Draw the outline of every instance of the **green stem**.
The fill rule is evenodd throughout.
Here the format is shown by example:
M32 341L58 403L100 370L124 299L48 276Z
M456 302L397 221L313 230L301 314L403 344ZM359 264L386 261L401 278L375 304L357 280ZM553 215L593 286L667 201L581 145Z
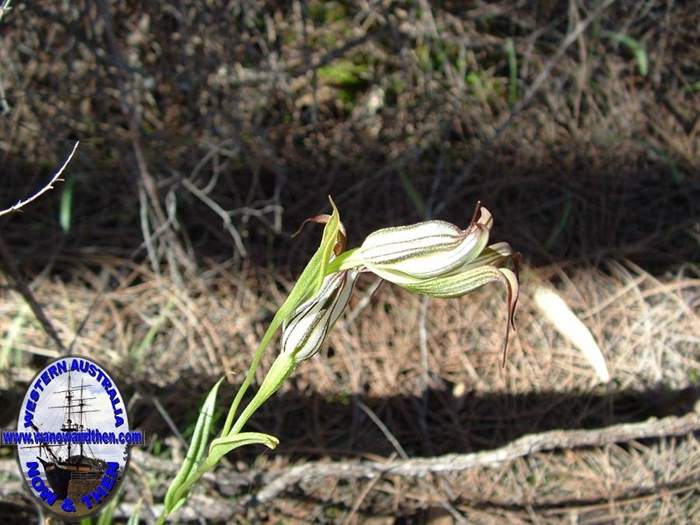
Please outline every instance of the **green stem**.
M177 491L173 500L177 502L187 495L190 489L204 474L213 469L216 463L211 463L206 460L198 468ZM156 525L164 523L168 515L164 513L158 518Z
M349 250L342 253L327 264L325 275L328 275L335 272L342 270L346 270L360 265L360 262L356 262L351 259L353 255L357 252L358 248L353 249Z
M278 390L286 379L294 370L296 365L296 361L292 355L284 354L280 354L275 360L271 366L263 382L260 386L256 394L240 415L230 432L231 436L240 432L247 421L268 398Z
M250 366L243 382L234 399L230 408L220 436L224 437L228 435L232 425L239 406L244 395L252 381L265 349L283 321L282 315L279 313L283 310L282 306L276 313L272 321L257 348ZM285 303L289 300L289 295Z

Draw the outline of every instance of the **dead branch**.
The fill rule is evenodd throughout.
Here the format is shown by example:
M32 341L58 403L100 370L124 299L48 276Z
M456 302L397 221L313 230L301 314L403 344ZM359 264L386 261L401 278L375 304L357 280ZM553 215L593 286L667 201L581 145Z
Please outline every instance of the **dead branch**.
M467 454L450 454L437 457L402 460L387 462L362 462L310 463L289 468L276 476L255 496L258 502L262 503L272 500L287 489L303 480L331 477L346 479L374 478L378 476L399 476L413 478L421 478L432 474L455 472L478 467L493 466L538 452L585 447L597 447L614 443L633 441L641 439L683 435L700 429L700 414L691 413L681 417L673 416L661 419L653 418L641 423L620 424L600 429L588 430L558 430L526 435L501 448L487 451Z
M98 0L97 5L99 14L104 24L107 47L119 70L115 77L121 96L120 104L122 112L127 120L132 148L141 183L139 190L140 203L142 208L141 217L142 230L144 231L145 245L155 273L160 275L160 267L153 243L157 235L150 235L148 220L148 205L153 213L156 232L162 232L166 242L171 249L166 251L170 271L174 281L181 285L183 281L178 269L178 262L189 271L193 271L194 264L177 238L172 223L172 216L168 216L159 198L157 184L148 167L141 140L141 115L136 77L124 58L114 31L113 19L110 4L104 0ZM142 195L141 188L143 188L146 198Z
M53 325L44 311L42 306L36 299L33 293L23 278L14 258L1 236L0 237L0 265L12 280L15 288L22 296L29 306L45 332L54 342L61 353L66 354L67 350Z
M72 158L78 146L79 142L77 140L71 152L56 174L55 173L49 182L38 191L24 200L19 200L15 205L0 211L0 216L14 212L19 210L28 204L34 201L47 192L52 189L55 183L61 180L60 177Z

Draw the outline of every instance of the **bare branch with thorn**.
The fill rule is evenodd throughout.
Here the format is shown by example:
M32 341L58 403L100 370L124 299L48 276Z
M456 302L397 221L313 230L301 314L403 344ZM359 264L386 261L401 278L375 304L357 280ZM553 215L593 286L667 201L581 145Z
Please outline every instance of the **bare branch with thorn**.
M2 4L0 4L0 22L6 13L10 11L11 7L10 6L11 0L3 0Z
M58 171L45 186L43 186L40 190L24 200L19 200L15 205L0 211L0 216L14 212L15 212L34 201L47 192L52 189L55 183L62 180L60 177L71 160L79 144L77 140L70 154Z

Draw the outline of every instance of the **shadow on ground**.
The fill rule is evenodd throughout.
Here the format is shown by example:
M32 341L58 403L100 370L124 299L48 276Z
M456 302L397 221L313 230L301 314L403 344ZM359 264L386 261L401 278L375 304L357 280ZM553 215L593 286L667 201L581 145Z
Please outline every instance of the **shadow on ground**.
M315 393L307 396L295 391L279 394L269 400L250 423L250 428L276 435L281 443L275 453L306 459L319 456L346 457L388 456L395 450L382 432L361 408L361 403L371 409L411 457L478 451L500 447L526 434L558 429L593 429L620 423L642 422L652 417L660 418L688 413L700 397L700 388L670 389L660 386L644 391L626 391L606 393L548 392L516 394L500 393L453 396L450 390L428 390L424 397L404 396L369 398L358 396L322 396ZM182 430L194 422L197 406L182 408L182 393L175 394L167 389L156 394ZM163 420L150 403L141 403L131 412L131 420L149 433L170 434Z
M281 443L275 453L307 459L318 456L346 457L387 456L395 451L386 437L359 405L364 404L377 416L410 456L430 456L448 453L472 452L496 448L526 434L561 429L593 429L620 423L642 422L652 417L679 416L691 411L700 397L700 388L671 389L658 386L645 391L591 392L543 392L516 394L506 393L476 393L455 397L449 388L427 390L424 396L397 396L377 398L347 395L324 396L314 393L306 395L294 390L275 395L265 404L251 421L248 428L276 435ZM203 378L197 386L187 380L160 390L143 384L130 411L130 426L144 430L148 436L173 434L150 400L155 395L185 435L195 420L204 393L200 387L207 382ZM3 392L0 400L3 408L0 423L4 429L14 426L23 394L19 389ZM134 389L125 385L122 389L126 399L133 397ZM219 406L226 406L223 397Z
M527 160L528 152L492 150L467 178L459 179L464 165L455 161L449 169L424 169L420 166L441 165L440 158L419 160L414 168L392 168L379 161L375 172L344 170L317 174L289 170L288 181L280 193L283 231L276 233L260 219L236 224L244 237L253 266L277 268L279 272L298 272L318 242L318 232L310 227L294 240L290 236L306 218L328 209L326 195L334 196L354 246L376 228L419 221L426 217L408 195L399 175L405 174L430 210L442 209L436 216L466 226L479 199L495 214L494 240L508 240L532 265L569 264L594 264L605 258L628 258L656 275L700 257L697 226L700 221L700 183L689 165L685 171L666 163L655 163L623 148L617 152L574 154L566 160L539 155L539 160ZM58 220L62 190L61 186L23 213L0 224L0 233L20 260L39 272L50 261L58 261L54 269L70 272L73 261L81 261L88 253L146 260L136 178L85 169L77 157L70 169L78 178L73 190L71 229L67 234L61 230ZM217 215L182 188L176 177L163 186L174 192L180 232L196 261L223 261L232 257L233 242ZM50 172L39 175L36 168L28 166L5 170L0 196L0 203L12 203L37 188ZM227 174L227 189L215 189L209 196L226 210L237 208L233 195L248 192L251 173L244 171ZM276 175L260 171L257 182L264 192L274 193Z

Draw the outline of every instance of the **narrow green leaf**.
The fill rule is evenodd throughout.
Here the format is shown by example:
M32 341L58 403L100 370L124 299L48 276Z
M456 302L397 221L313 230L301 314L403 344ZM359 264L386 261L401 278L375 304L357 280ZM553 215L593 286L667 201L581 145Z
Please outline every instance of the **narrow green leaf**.
M59 222L62 229L65 233L69 232L71 226L72 210L73 196L76 178L74 177L69 177L66 181L61 196L59 218Z
M251 432L242 433L215 439L212 441L206 462L213 465L217 463L223 456L239 447L251 445L260 444L273 449L279 444L279 440L274 436L262 433Z
M633 53L637 61L639 71L642 76L646 76L648 72L648 56L643 45L636 40L622 33L612 32L607 31L602 34L617 43L624 45Z
M399 180L406 194L412 202L419 216L427 216L427 207L421 195L415 187L407 174L403 170L399 170L398 174L399 176Z
M184 506L186 502L186 497L181 497L173 506L169 513L174 513Z
M517 101L518 97L518 74L517 57L512 38L508 38L506 41L505 50L507 55L509 72L509 84L508 89L509 93L508 98L509 105L513 107Z
M203 457L207 447L208 437L213 415L218 390L223 378L213 386L202 405L186 457L181 467L176 476L171 483L166 494L164 504L166 515L173 511L175 503L175 496L179 489L196 470Z
M96 525L111 525L113 521L113 515L119 498L115 497L106 505L100 513L96 523Z
M174 306L174 300L170 300L165 306L156 320L148 330L143 339L139 342L134 351L134 356L139 364L140 363L145 354L151 347L156 337L168 319L168 315Z
M568 196L562 212L562 216L558 222L553 228L545 244L545 248L549 250L554 246L557 240L561 234L564 230L568 222L572 209L572 200L571 196Z
M141 508L140 509L141 504L141 500L140 499L138 504L129 518L126 525L139 525L140 516Z

